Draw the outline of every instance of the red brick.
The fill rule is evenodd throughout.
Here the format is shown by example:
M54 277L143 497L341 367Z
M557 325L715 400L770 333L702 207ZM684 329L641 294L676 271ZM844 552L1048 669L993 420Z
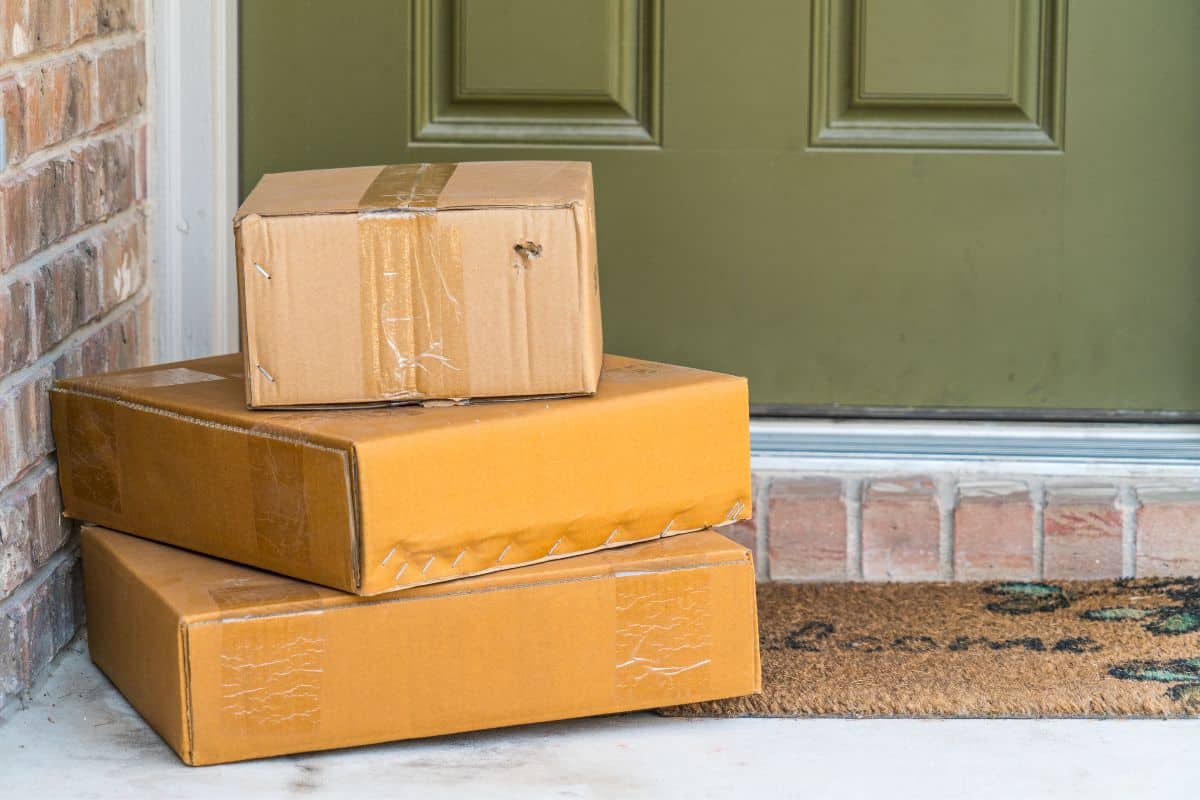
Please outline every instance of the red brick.
M863 577L867 580L908 581L935 580L941 578L940 559L940 537L941 523L935 486L930 478L919 478L869 481L864 489L862 512L862 547Z
M132 30L140 27L141 19L134 0L95 0L95 5L97 17L97 26L99 35L107 35Z
M136 308L125 310L116 318L93 331L85 341L74 343L57 357L53 367L54 377L60 378L94 374L141 365L149 359L149 302L143 299Z
M0 642L0 691L7 685L14 687L10 695L32 685L61 648L70 641L82 620L83 612L80 593L81 575L77 557L72 554L63 554L54 565L38 573L14 594L2 616L6 622L0 625L0 635L9 634L7 643Z
M8 596L33 572L32 551L29 527L21 517L21 511L7 506L10 501L4 501L0 506L0 598Z
M1034 551L1034 510L1027 485L1014 482L961 482L958 488L958 499L954 516L954 577L959 580L1033 579L1036 571Z
M0 259L0 273L87 225L96 223L130 207L134 203L135 159L132 135L118 135L110 138L90 143L86 147L17 174L0 185L0 231L4 236Z
M24 71L18 76L24 115L24 134L23 151L25 155L69 139L90 128L92 113L90 75L91 65L81 56L63 60L57 60Z
M1200 575L1200 487L1180 485L1139 489L1138 496L1141 503L1137 513L1136 556L1136 573L1139 577L1146 576L1174 577Z
M0 596L8 595L35 570L47 561L68 540L72 527L63 516L56 469L51 461L47 461L26 474L21 480L0 494Z
M79 281L76 290L79 300L79 320L82 324L96 319L133 295L144 284L146 276L145 241L145 218L139 214L132 220L111 228L81 243L78 249L85 260L85 267L78 273Z
M0 4L0 59L16 58L39 52L60 48L70 43L72 39L71 0L3 0Z
M25 155L24 113L20 87L15 77L0 79L0 123L3 127L3 134L0 138L4 143L4 151L0 153L0 171L6 166L15 163Z
M29 688L43 669L54 657L54 630L53 595L54 575L52 570L45 574L39 575L36 582L19 592L7 615L11 621L14 635L14 664L18 685Z
M143 255L144 218L139 215L133 219L98 232L41 269L35 281L40 322L39 355L64 338L77 328L100 317L133 295L144 284L145 266Z
M31 477L34 482L29 495L29 506L30 544L33 568L37 569L66 543L75 526L63 516L63 507L56 465L51 460L43 472L35 472Z
M28 0L29 39L33 52L61 48L71 42L71 8L72 0Z
M144 216L138 215L102 230L37 270L31 280L12 281L6 286L0 284L0 375L8 374L30 363L50 350L81 326L98 319L132 296L145 284L147 272Z
M77 162L71 156L50 161L37 169L35 182L30 185L30 193L27 197L28 209L34 216L37 223L34 229L37 234L29 237L30 254L37 252L55 243L76 231L81 226L77 211L76 193L80 174Z
M14 281L0 288L0 376L7 375L16 369L29 363L34 356L35 348L31 321L34 308L32 302L33 288L27 281Z
M72 28L72 41L78 41L95 36L98 32L98 19L97 0L75 0L73 7L74 16Z
M44 353L69 335L78 327L77 300L77 287L80 273L87 271L88 266L79 249L75 248L41 267L34 276L34 287L37 312L38 350Z
M0 613L0 710L4 707L6 702L14 698L23 687L19 676L15 624L14 619L8 614Z
M120 136L89 145L80 156L82 181L80 186L81 198L81 216L86 223L94 223L130 207L134 200L134 175L135 167L134 148L130 137Z
M79 225L77 196L79 173L78 164L69 156L43 163L31 170L21 173L0 187L4 235L3 250L0 254L0 271L5 270L75 231Z
M781 478L773 479L768 492L768 525L767 544L770 578L774 580L845 580L847 576L847 520L842 481L830 478Z
M144 44L139 42L129 46L110 50L101 54L96 62L96 76L99 100L97 123L103 125L124 119L141 111L145 102L146 77Z
M6 486L25 470L49 454L52 448L49 420L48 393L51 378L48 370L40 370L10 389L0 400L0 486Z
M12 181L0 184L0 275L25 257L26 251L28 216L24 209L28 192L24 181Z
M24 26L24 0L0 0L0 63L8 60L12 55L12 47L15 29L18 24Z
M1048 487L1044 517L1044 577L1055 579L1096 579L1120 577L1122 572L1122 513L1116 506L1116 488L1108 484Z

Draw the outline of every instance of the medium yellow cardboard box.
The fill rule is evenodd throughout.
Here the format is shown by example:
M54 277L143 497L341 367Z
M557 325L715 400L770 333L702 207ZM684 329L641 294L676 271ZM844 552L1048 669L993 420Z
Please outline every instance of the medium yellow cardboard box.
M67 516L359 594L372 594L531 563L735 521L750 514L748 403L746 380L717 373L609 356L597 395L564 399L426 407L351 408L332 411L251 411L243 403L242 358L232 355L61 381L51 392L52 420Z
M378 166L265 175L235 216L248 401L253 407L413 401L419 399L578 394L595 392L602 350L591 164L585 162L514 162Z
M754 574L748 550L708 531L367 599L321 588L96 527L84 527L83 544L89 650L94 661L185 762L197 765L654 707L748 694L761 689Z

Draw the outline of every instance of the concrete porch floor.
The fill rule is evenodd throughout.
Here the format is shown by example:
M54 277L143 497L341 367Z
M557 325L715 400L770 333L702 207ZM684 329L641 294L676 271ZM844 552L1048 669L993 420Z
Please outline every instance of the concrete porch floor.
M540 797L879 797L898 798L1127 797L1192 798L1200 778L1200 759L1196 758L1200 721L1115 720L1111 721L925 720L682 720L643 713L538 725L196 769L184 766L88 660L85 642L76 641L63 653L27 708L9 710L0 719L0 796L45 798L212 797L422 797L521 798Z

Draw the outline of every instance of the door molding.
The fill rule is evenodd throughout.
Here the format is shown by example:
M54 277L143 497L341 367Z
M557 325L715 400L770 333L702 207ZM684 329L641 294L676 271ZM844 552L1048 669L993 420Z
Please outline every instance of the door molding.
M810 146L814 148L873 148L1062 150L1063 128L1067 0L1011 0L1009 75L996 74L994 88L951 91L914 84L880 90L871 87L870 54L867 19L870 7L862 0L814 0L812 8Z
M662 109L662 0L623 0L615 6L616 22L608 44L612 52L614 73L608 86L587 88L508 86L502 89L470 86L466 55L467 19L463 1L414 0L412 4L411 117L411 145L485 144L490 145L564 144L594 146L660 146ZM554 74L555 64L546 64L547 73Z
M153 0L148 35L152 65L151 157L149 166L155 291L155 356L160 360L176 360L233 351L239 347L235 262L231 221L238 204L238 0L178 3L173 0Z

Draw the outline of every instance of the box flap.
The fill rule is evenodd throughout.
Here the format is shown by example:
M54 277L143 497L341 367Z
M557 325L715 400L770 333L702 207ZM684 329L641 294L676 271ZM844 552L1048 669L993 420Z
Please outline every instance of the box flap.
M588 202L591 182L590 162L550 161L509 161L505 162L467 162L456 164L411 164L287 172L264 175L234 216L235 224L252 215L265 216L301 215L389 210L413 210L516 207L559 207Z

